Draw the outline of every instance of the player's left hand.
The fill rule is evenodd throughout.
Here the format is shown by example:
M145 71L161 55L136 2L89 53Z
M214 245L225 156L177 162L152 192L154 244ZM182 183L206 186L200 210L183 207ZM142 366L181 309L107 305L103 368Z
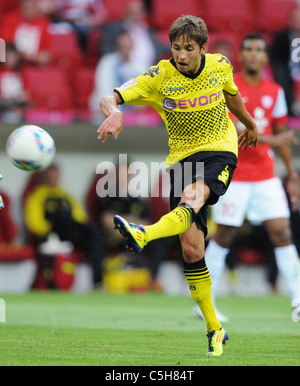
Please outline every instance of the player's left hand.
M238 140L239 147L243 149L244 150L251 147L252 145L255 147L257 146L258 138L258 132L256 127L255 127L251 130L245 128L241 134L239 135Z
M298 208L299 203L300 199L300 179L297 173L295 173L291 176L289 176L286 188L290 198L291 206L291 210L295 212Z

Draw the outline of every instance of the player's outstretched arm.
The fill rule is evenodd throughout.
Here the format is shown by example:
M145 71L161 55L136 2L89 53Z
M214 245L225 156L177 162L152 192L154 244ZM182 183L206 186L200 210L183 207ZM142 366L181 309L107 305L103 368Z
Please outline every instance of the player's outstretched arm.
M245 128L238 138L239 145L242 149L246 149L247 147L251 147L252 145L257 146L258 138L258 132L256 124L254 120L248 112L245 107L241 97L240 92L235 95L231 95L225 92L224 93L226 103L228 108L245 127Z
M101 99L100 103L100 107L101 111L106 118L97 130L98 134L98 138L104 142L106 142L108 134L112 134L115 140L123 129L123 116L122 112L118 108L118 104L121 104L121 99L119 95L114 92L114 93L106 96Z

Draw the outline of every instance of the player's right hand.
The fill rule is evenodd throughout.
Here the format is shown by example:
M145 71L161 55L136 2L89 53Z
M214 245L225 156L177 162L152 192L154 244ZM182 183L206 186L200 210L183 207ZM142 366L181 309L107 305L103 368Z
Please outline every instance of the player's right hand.
M238 141L239 147L243 149L244 150L251 147L252 145L255 147L257 146L258 140L258 132L256 126L254 129L250 130L246 128L243 131L240 135L239 134Z

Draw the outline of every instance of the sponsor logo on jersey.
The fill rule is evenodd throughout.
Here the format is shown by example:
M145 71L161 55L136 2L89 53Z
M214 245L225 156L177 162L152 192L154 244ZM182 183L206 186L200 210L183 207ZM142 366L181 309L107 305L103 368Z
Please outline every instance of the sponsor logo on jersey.
M194 108L200 106L205 106L221 99L222 97L222 91L217 92L219 93L214 93L207 96L205 95L200 97L196 97L192 99L188 99L180 100L179 99L178 106L181 109Z
M216 102L222 98L222 91L217 92L219 93L214 93L207 96L205 95L200 97L196 97L192 99L187 99L179 100L178 103L178 107L176 101L170 98L164 98L162 102L162 104L164 108L169 110L173 110L177 107L180 109L196 108L200 106L200 107L208 105L214 102Z
M167 91L176 91L183 90L186 88L184 87L177 87L173 88L167 87Z
M169 110L173 110L177 107L176 102L172 99L168 98L164 98L162 102L162 104L164 108Z

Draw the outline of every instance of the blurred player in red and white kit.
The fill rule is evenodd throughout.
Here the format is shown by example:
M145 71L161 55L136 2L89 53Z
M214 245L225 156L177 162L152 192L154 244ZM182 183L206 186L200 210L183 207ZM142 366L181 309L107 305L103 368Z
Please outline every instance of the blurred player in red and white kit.
M285 164L288 178L288 184L287 188L292 202L292 209L297 210L299 199L299 178L292 161L290 145L297 142L292 132L284 130L287 117L287 108L283 90L278 84L262 77L262 71L267 60L266 45L261 35L255 33L247 35L243 40L240 55L242 70L233 78L239 90L245 106L256 122L259 134L259 140L257 148L239 149L238 162L231 184L227 192L212 209L213 220L217 225L216 233L209 243L206 253L206 259L212 279L212 292L214 296L222 273L225 266L225 260L234 236L242 225L246 216L251 223L264 223L274 247L274 252L277 266L287 283L293 304L297 298L300 303L300 262L297 250L292 241L289 217L290 213L286 196L281 181L275 174L275 159L271 147L275 148ZM238 132L244 127L231 113L232 118ZM218 311L218 318L224 321L228 319ZM196 307L194 312L201 317Z
M19 8L15 11L10 12L3 20L0 27L0 34L6 43L14 43L20 53L26 64L43 65L48 65L51 61L51 42L48 30L50 23L49 19L42 13L37 0L21 0Z

